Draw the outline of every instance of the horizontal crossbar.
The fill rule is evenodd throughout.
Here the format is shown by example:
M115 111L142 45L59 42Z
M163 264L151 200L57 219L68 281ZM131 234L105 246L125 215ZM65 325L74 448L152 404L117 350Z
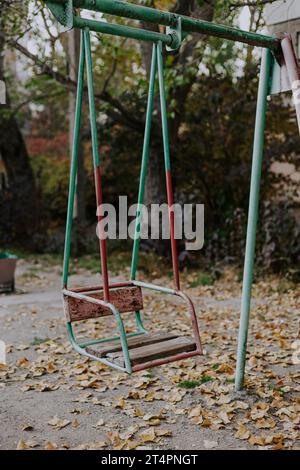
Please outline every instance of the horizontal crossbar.
M92 31L101 33L111 35L130 38L144 41L155 42L159 41L168 46L171 46L172 42L172 36L168 34L164 34L156 32L144 30L139 28L128 27L128 26L112 24L101 21L98 21L86 19L76 16L74 16L73 25L78 28L83 29L87 28Z
M200 33L204 35L213 36L244 43L255 46L265 47L274 50L278 50L280 46L280 42L278 38L246 31L231 27L177 14L143 6L129 3L125 1L115 0L73 0L74 7L100 12L112 15L141 21L156 24L174 27L177 23L179 18L181 18L183 31L190 33ZM53 2L60 4L66 3L66 0L50 0Z

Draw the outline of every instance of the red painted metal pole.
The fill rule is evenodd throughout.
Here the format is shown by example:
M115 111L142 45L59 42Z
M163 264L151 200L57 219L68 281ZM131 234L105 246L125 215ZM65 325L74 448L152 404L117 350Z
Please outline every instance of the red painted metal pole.
M166 178L167 196L169 212L170 235L171 241L172 264L173 268L175 285L177 290L180 291L180 285L178 259L177 246L175 235L175 221L173 203L173 195L171 171L169 138L168 123L167 113L166 98L164 83L163 57L162 50L162 43L157 43L157 59L160 95L161 113L163 138L164 154Z
M101 164L100 160L98 139L97 132L97 125L94 92L93 72L91 51L90 36L90 30L84 30L84 39L86 59L87 78L91 129L93 161L97 209L98 227L99 247L101 263L101 269L103 280L104 300L109 303L109 286L107 262L106 241L102 223L103 217L102 210L99 215L99 209L102 209L103 200L102 191L101 170L100 168Z
M175 216L173 206L174 202L173 197L172 178L170 170L166 170L166 177L167 199L168 203L169 215L170 233L171 245L172 263L176 288L179 292L180 288L179 267L178 260L178 256L177 243L175 237Z
M164 358L154 360L131 367L133 371L136 372L167 364L169 363L178 361L188 359L192 357L198 356L201 354L198 350L194 350L194 351L187 352L178 354Z
M190 297L186 294L181 291L180 291L176 294L180 297L186 302L188 303L189 307L189 311L191 316L192 326L197 347L197 351L202 355L203 353L202 345L199 330L198 322L194 304Z
M97 213L98 223L98 229L99 245L101 261L101 267L103 282L104 300L108 302L109 300L109 281L108 277L107 256L107 252L106 241L102 221L104 217L102 210L101 209L101 214ZM97 209L99 212L99 208L102 208L103 201L102 186L102 178L100 165L94 168L95 184Z

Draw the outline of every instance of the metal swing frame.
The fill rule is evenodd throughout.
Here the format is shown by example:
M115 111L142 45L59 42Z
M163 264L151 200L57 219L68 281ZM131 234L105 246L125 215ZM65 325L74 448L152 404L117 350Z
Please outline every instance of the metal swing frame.
M297 118L300 132L300 74L291 38L286 34L271 36L249 32L218 24L117 0L46 0L47 5L65 31L75 27L83 30L78 82L76 114L67 223L63 279L64 287L63 291L64 295L94 303L108 307L114 315L121 333L121 339L126 367L122 369L130 373L132 369L128 352L127 338L120 313L108 301L109 286L105 276L106 257L105 240L100 243L102 270L104 281L104 301L95 300L77 291L67 289L68 270L70 253L70 241L72 225L72 214L76 183L76 171L78 140L78 131L80 126L81 104L83 90L84 60L86 56L95 177L97 201L102 200L100 163L97 139L90 44L90 31L147 41L154 43L150 82L141 178L144 182L148 157L147 145L150 137L152 102L150 98L155 77L153 63L158 62L166 172L168 181L170 171L166 111L163 83L163 66L161 54L163 44L169 50L176 50L180 46L181 40L187 34L196 33L235 41L263 48L258 92L252 164L245 260L239 334L238 341L235 386L236 390L242 390L244 381L255 252L256 237L264 144L264 138L268 95L290 90L294 93ZM74 14L74 8L88 10L150 23L166 26L166 34L127 26L86 19ZM176 289L174 290L135 281L136 268L139 240L135 239L130 285L139 286L182 297L189 304L195 333L197 337L197 320L191 300L179 290L179 279L176 274L176 258L176 244L172 243L172 255ZM70 322L68 328L72 344L77 351L99 361L99 358L88 354L84 349L89 343L77 344ZM139 335L145 333L140 313L136 311L137 331L134 335ZM140 184L139 203L143 201L144 185ZM202 350L199 336L197 346L198 353ZM170 203L170 188L169 184L168 200ZM172 217L169 223L172 229Z

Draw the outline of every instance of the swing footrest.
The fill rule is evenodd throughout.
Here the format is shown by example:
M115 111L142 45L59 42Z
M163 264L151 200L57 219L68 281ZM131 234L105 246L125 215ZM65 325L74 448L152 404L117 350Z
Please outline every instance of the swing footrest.
M178 336L174 334L166 333L154 333L152 334L145 334L141 336L128 339L128 344L129 354L133 370L140 368L140 365L154 361L163 360L171 357L183 355L186 353L196 352L197 347L194 339L190 337ZM86 348L87 352L99 358L105 358L119 366L125 367L125 364L121 344L119 340L96 346Z

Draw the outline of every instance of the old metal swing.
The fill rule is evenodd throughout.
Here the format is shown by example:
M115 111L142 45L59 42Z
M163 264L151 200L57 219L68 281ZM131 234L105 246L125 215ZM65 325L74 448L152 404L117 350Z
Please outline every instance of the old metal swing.
M156 70L158 68L168 203L170 208L173 202L171 178L166 105L164 86L162 51L163 45L172 50L178 49L183 35L193 33L223 38L263 48L258 93L253 152L242 298L237 353L235 385L236 390L242 390L244 381L256 238L266 119L267 100L269 95L293 90L298 124L300 131L300 72L291 38L287 33L270 36L242 30L127 2L123 0L46 0L47 5L65 31L74 27L82 30L73 151L71 169L63 276L63 294L70 338L75 349L80 353L128 373L201 354L201 345L195 311L192 301L180 289L176 245L174 238L174 214L169 210L172 256L175 285L175 290L137 281L136 276L141 218L140 205L143 201L147 165ZM136 238L134 244L130 281L120 284L109 284L108 275L105 239L100 236L100 247L103 287L71 289L67 288L73 209L76 181L77 154L82 102L84 69L86 62L91 128L97 207L102 203L101 167L98 149L90 40L90 31L153 42L153 52L142 163L136 227ZM162 333L148 334L143 325L140 312L143 308L142 287L181 297L188 304L194 333L194 339ZM73 333L72 321L101 317L114 314L119 332L118 337L78 344ZM164 33L84 18L73 8L98 12L167 27ZM126 334L121 313L135 312L137 328L136 333Z
M75 192L78 145L83 88L84 72L86 67L90 117L96 198L97 208L103 204L102 195L101 162L99 154L97 133L91 49L89 29L85 28L81 33L81 44L73 152L71 167L63 278L63 297L69 335L72 345L77 352L125 372L129 373L202 354L202 351L195 308L190 298L180 290L180 286L173 206L173 201L166 101L164 86L163 57L163 46L160 40L153 42L152 61L141 171L135 234L131 270L131 281L115 284L109 282L107 262L106 240L100 228L99 239L100 255L103 286L72 289L68 288L68 278L74 197ZM173 269L175 284L175 289L145 283L136 280L136 275L138 256L142 213L141 208L143 201L149 151L151 124L157 69L159 83L166 181ZM142 289L148 289L167 294L178 296L186 302L190 313L193 337L187 337L165 332L148 333L143 324L141 313L143 306ZM118 334L114 337L78 343L73 332L73 322L102 317L113 314L116 321ZM126 334L122 314L130 312L135 313L137 332ZM101 222L103 216L98 216L98 221Z

